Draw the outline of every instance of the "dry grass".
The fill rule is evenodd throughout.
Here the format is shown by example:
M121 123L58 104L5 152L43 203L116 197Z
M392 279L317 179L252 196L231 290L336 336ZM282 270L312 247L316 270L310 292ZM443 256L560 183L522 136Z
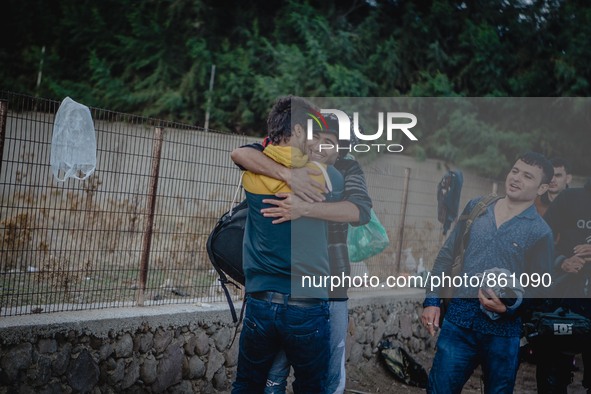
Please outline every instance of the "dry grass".
M82 184L81 190L65 190L54 188L38 197L32 190L17 193L3 206L19 208L4 208L1 213L5 218L0 224L0 306L4 309L17 306L69 303L123 302L136 300L138 290L140 261L145 217L137 195L129 199L118 200L116 195L107 199L100 195L102 182L96 174ZM156 299L213 296L210 287L217 279L211 272L205 246L209 230L214 226L216 219L213 213L206 217L161 214L156 217L151 249L147 287L148 297Z

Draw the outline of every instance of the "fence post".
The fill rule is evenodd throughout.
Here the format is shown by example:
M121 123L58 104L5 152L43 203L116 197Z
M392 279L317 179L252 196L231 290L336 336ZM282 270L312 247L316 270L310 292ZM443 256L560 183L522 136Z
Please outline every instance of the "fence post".
M6 128L8 108L8 101L4 100L0 100L0 173L1 175L1 170L3 159L4 144L5 140Z
M151 172L147 203L147 222L144 230L140 263L139 292L138 290L137 305L143 307L147 280L153 228L159 173L161 153L163 138L163 129L155 126L154 133Z
M209 87L209 96L207 100L207 106L204 127L205 131L209 131L209 127L210 109L212 98L214 84L216 65L214 64L211 68L210 82Z
M401 221L399 226L398 237L398 243L396 263L397 270L396 273L401 273L401 257L403 242L404 234L405 220L407 208L407 204L409 188L410 175L411 169L407 167L405 169L405 177L403 194L403 198L401 208Z
M498 185L496 181L495 180L492 184L492 193L497 194L498 189Z

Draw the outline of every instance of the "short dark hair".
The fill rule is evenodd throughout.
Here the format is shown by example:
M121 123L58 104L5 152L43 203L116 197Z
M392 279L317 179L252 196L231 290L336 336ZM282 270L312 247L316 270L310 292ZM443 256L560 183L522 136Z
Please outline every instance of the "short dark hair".
M290 95L278 98L270 112L267 121L268 136L272 144L276 144L288 141L291 137L293 129L296 124L300 124L306 130L308 114L307 113L316 111L313 105L304 99L300 97Z
M570 161L564 158L560 157L554 157L550 159L550 160L554 168L564 167L566 174L571 174L572 167Z
M355 126L353 117L349 115L350 125L350 138L346 140L338 139L338 144L339 148L343 148L338 150L338 155L337 159L341 159L345 157L350 153L351 147L359 143L359 139L355 133L354 126ZM314 123L313 132L318 132L329 133L339 137L339 121L337 116L333 114L329 114L323 117L326 121L327 129L319 128L316 123ZM364 130L361 124L358 124L359 133L364 134Z
M343 140L339 139L339 122L338 117L334 114L328 114L323 116L325 122L326 123L322 122L320 127L319 124L314 122L312 129L313 133L326 133L331 134L337 137L337 141L338 147L346 148L350 146L356 138L353 132L353 124L351 123L351 140ZM338 149L338 158L345 157L350 151L346 149Z
M554 167L550 161L542 154L535 152L530 151L523 154L516 160L520 160L529 165L536 166L542 169L543 173L542 184L548 184L552 180L554 173Z

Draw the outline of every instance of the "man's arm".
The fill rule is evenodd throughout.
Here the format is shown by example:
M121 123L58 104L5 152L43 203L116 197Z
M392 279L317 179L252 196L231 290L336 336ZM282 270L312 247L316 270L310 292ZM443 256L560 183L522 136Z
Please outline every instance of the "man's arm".
M553 283L559 283L571 274L575 274L579 272L585 263L584 259L577 255L576 251L574 251L572 256L564 255L565 251L560 252L555 249L553 272ZM563 193L559 194L548 208L543 218L548 224L552 230L555 243L558 242L563 224L564 213L568 208L568 200L565 201Z
M591 262L591 244L581 244L575 246L573 251L575 255L576 256L582 259L586 262Z
M340 202L305 203L305 208L302 216L310 217L334 222L355 223L359 221L359 208L351 202L347 201L338 201Z
M262 153L263 147L259 144L246 145L233 150L231 153L231 158L233 162L242 168L258 174L265 175L272 178L285 181L289 176L289 169L273 160Z
M345 184L343 196L343 201L347 201L355 205L359 211L359 217L356 221L348 222L353 226L360 226L369 223L371 216L371 211L373 204L368 192L365 176L361 167L357 161L344 159L336 163L336 168L344 174L344 178Z
M435 260L433 268L430 273L431 278L436 277L442 278L441 277L443 273L450 275L454 257L454 253L456 246L456 242L459 242L459 238L464 230L464 222L458 222L441 248ZM436 287L431 290L431 285L429 282L426 292L425 300L423 306L440 306L440 288Z
M581 245L576 245L573 251L573 255L570 257L562 256L558 256L555 261L555 265L560 266L561 273L574 274L579 274L580 272L587 263L591 263L591 244L579 244ZM565 277L569 275L564 275Z
M441 301L438 288L430 289L432 282L427 283L425 299L423 303L423 310L421 316L421 321L431 335L434 336L439 325L441 309L440 310ZM440 250L436 258L433 268L430 273L431 278L439 276L444 272L449 273L453 262L453 255L456 241L459 231L459 227L463 227L458 222Z
M233 150L231 153L232 160L240 167L249 171L283 181L289 185L293 192L305 201L311 202L316 201L323 201L324 197L320 191L322 185L312 179L309 175L320 175L321 171L305 167L296 169L288 168L278 163L265 155L258 149L253 146L245 146Z
M561 214L565 211L565 207L563 203L564 199L563 195L559 194L555 199L550 205L546 211L543 218L552 230L554 234L554 240L557 241L560 234L560 229L563 228L563 223L562 219L565 215Z
M267 217L275 218L274 224L297 219L303 216L336 222L349 223L354 226L367 224L371 217L372 200L369 196L362 169L355 160L347 160L343 163L337 163L339 171L344 173L344 183L343 200L338 202L315 203L311 204L283 193L277 195L281 200L269 200L262 201L277 207L267 208L261 212Z
M274 207L266 208L261 211L265 217L274 218L273 224L277 224L292 220L295 220L303 216L308 217L335 222L352 223L359 222L359 208L354 204L348 201L330 202L318 202L312 203L304 201L290 193L277 193L275 196L281 199L264 199L263 203L275 205Z
M465 228L465 221L458 221L436 257L433 268L430 273L430 278L437 277L441 278L443 273L450 274L452 270L452 266L455 253L456 244L463 235ZM431 289L432 282L427 283L426 294L423 304L423 311L421 317L422 322L431 335L435 335L435 329L439 327L440 311L441 300L439 294L440 288L435 288ZM477 201L473 200L464 208L462 215L467 215L474 207Z
M574 246L573 255L569 257L562 255L557 256L554 262L555 277L553 278L554 282L560 282L571 274L579 274L580 272L587 263L591 263L591 244L582 244Z
M544 236L540 237L530 250L526 253L526 271L529 275L536 274L541 276L545 274L550 274L552 278L552 283L555 283L557 278L554 257L554 243L552 231L548 231ZM531 305L535 305L538 301L533 299L548 298L548 289L541 286L535 287L531 286L525 289L525 300L520 309L527 308Z

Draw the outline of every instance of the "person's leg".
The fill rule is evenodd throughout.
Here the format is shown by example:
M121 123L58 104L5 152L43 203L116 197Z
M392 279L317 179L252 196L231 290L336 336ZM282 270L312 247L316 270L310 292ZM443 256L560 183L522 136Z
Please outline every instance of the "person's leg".
M291 366L288 361L284 350L281 350L276 356L272 366L268 373L266 385L264 393L267 394L285 394L287 385L287 380L289 375Z
M572 381L573 374L572 373L573 360L574 356L570 355L566 355L555 349L552 349L541 344L536 349L536 380L538 393L543 394L567 394L567 387Z
M583 378L582 385L586 388L588 393L591 392L591 344L587 343L582 353L583 367Z
M269 371L274 359L280 348L280 344L275 323L278 305L248 297L239 345L239 352L236 379L233 385L232 393L236 394L241 393L249 394L263 392Z
M460 327L446 320L445 320L437 342L437 349L431 370L430 371L427 392L433 394L445 393L446 394L452 394L461 393L463 386L469 378L477 365L477 348L476 333L472 330Z
M295 380L293 384L294 393L325 393L329 356L329 310L328 303L316 306L308 307L287 306L284 310L281 333L284 347L287 357L294 370Z
M330 355L328 377L326 392L330 394L340 394L344 392L346 380L345 367L345 344L348 325L348 304L346 300L344 301L329 301L330 317Z
M505 337L487 334L479 334L480 352L479 356L482 365L485 393L490 394L512 393L514 390L516 376L519 365L519 337Z

